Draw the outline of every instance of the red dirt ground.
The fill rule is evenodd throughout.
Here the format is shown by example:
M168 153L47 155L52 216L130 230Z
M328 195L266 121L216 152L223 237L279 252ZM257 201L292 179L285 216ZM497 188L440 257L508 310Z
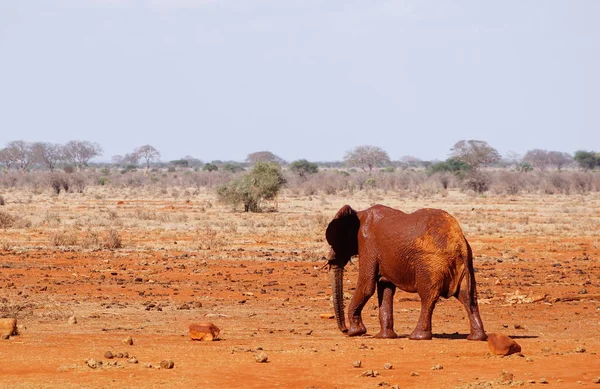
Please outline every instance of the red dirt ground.
M419 314L418 296L398 291L395 298L395 328L402 338L386 341L366 336L350 339L339 332L334 320L319 317L332 312L327 274L319 258L326 248L322 238L323 222L305 227L315 232L301 233L304 208L287 205L289 210L273 215L232 215L247 224L248 231L232 245L221 242L217 249L179 249L183 242L192 242L194 231L184 235L159 228L144 230L147 221L135 221L140 228L126 227L120 231L129 244L124 249L52 249L44 226L20 232L5 231L3 235L19 244L0 253L0 314L18 316L20 334L0 342L0 387L5 388L352 388L487 388L502 387L502 371L513 374L513 385L570 388L592 384L600 374L600 262L600 251L595 233L578 234L573 224L563 236L560 220L539 233L535 218L547 217L538 211L520 224L514 220L533 206L525 204L519 214L498 213L502 226L489 225L496 205L481 198L480 223L466 225L467 236L474 250L481 314L487 331L508 334L522 346L522 355L500 357L491 355L486 342L467 342L468 322L461 305L454 299L440 301L434 314L433 341L410 341L405 337L411 332ZM187 335L188 324L209 320L221 328L221 341L193 342ZM370 335L379 331L375 296L362 313ZM459 219L469 220L473 199L455 200L452 206ZM350 295L357 276L357 265L348 265L344 290ZM132 365L125 359L104 359L105 351L126 352L140 362ZM346 200L326 203L325 220ZM569 209L569 213L586 215L584 200ZM174 370L157 369L160 360L174 360ZM255 356L261 348L268 356L268 363L256 363ZM247 238L273 217L261 237ZM222 211L198 209L198 220ZM90 357L105 364L94 370L85 364ZM524 234L510 229L512 225L523 225L533 232ZM90 212L100 207L92 201L82 207ZM277 223L287 224L288 233L280 233ZM149 247L145 243L163 240L163 246ZM380 373L373 378L362 375L371 369ZM128 335L134 339L134 345L121 344ZM128 199L123 208L138 206ZM77 324L68 324L71 316L77 317ZM356 360L363 362L359 369L352 366ZM316 240L318 248L307 246ZM112 198L104 204L117 204ZM106 366L117 360L118 366Z
M393 340L381 340L368 337L348 338L339 333L333 320L319 318L321 313L331 313L326 272L315 268L316 263L277 261L276 254L263 261L244 261L242 252L230 253L229 259L205 260L179 252L39 252L24 254L2 253L3 290L16 303L44 301L31 316L18 320L24 325L19 336L0 342L0 386L9 388L32 387L223 387L366 388L398 384L402 388L434 388L462 386L486 387L499 379L503 369L514 374L514 381L524 381L526 386L545 380L553 386L571 388L579 382L589 384L600 374L598 327L600 320L599 264L587 257L567 259L558 264L545 261L479 261L477 275L482 315L487 331L506 333L522 345L523 356L491 357L486 343L465 341L469 325L457 300L441 300L434 315L434 341L410 341L405 338L416 322L420 306L415 295L398 292L395 304L396 330L405 337ZM189 323L210 320L222 329L220 342L195 342L186 337ZM84 361L89 358L107 362L103 354L107 351L133 354L140 362L134 365L121 358L117 367L88 368ZM374 297L363 313L371 334L379 330ZM166 358L176 362L173 371L146 367L149 362L155 366ZM358 268L350 265L347 272L347 289L350 293ZM270 357L268 363L260 364L253 359L259 347ZM536 295L549 294L537 303L522 302L525 294ZM380 372L377 377L361 377L367 369ZM133 336L133 346L121 345L122 338ZM567 295L582 299L573 301L554 301ZM78 324L67 324L70 315L76 315ZM352 367L355 360L362 360L362 368ZM385 363L392 363L393 369L384 370ZM433 365L442 365L442 370L432 370Z

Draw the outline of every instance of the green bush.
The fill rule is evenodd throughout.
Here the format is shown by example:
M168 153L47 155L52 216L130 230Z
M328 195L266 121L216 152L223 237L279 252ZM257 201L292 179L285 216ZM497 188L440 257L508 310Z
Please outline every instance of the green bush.
M304 159L293 161L290 165L290 169L301 177L304 177L309 174L314 174L318 172L318 165L309 161Z
M202 168L203 171L207 171L210 172L218 170L218 169L217 165L210 163L206 163Z
M252 171L228 183L217 188L217 197L220 202L226 204L236 207L243 203L245 212L261 212L260 204L262 200L267 200L275 198L285 182L280 166L276 163L268 162L257 162L253 167Z

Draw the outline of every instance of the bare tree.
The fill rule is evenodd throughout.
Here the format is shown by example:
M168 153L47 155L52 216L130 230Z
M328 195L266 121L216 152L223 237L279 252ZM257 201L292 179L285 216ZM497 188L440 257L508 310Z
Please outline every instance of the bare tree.
M353 151L348 151L344 157L344 161L349 165L358 167L367 173L367 168L370 175L373 168L384 166L390 163L390 159L386 151L379 147L368 145L361 146L357 146Z
M55 171L56 165L65 159L65 153L64 146L59 144L55 144L44 142L36 142L32 144L33 160L35 162L46 166L50 171Z
M12 167L15 162L11 152L12 151L7 148L4 148L0 149L0 163L4 166L6 170L8 170Z
M451 155L455 158L468 164L474 169L478 169L481 165L490 164L499 161L501 157L497 150L492 147L485 141L473 140L460 140L451 149Z
M548 154L548 150L538 149L534 149L527 151L523 158L523 161L529 164L533 167L543 171L548 167L550 163Z
M5 149L7 158L11 160L11 164L18 166L22 173L25 173L27 169L31 164L33 159L32 146L30 143L20 140L16 141L12 141L7 144Z
M549 151L548 154L548 160L550 165L554 166L557 170L561 170L564 167L574 162L573 157L569 153L556 151Z
M80 171L84 169L92 158L102 155L103 151L99 144L94 142L84 141L69 141L65 147L65 152L66 160L71 162L75 164Z
M280 164L280 165L286 162L284 160L273 153L269 151L261 151L252 153L247 156L246 161L252 164L259 162L274 162Z
M159 159L160 155L159 151L151 145L145 145L136 149L132 154L139 158L144 159L146 163L145 174L147 174L150 168L150 163Z
M401 157L399 161L403 167L407 168L411 168L418 167L423 162L422 160L418 158L413 156L408 155L406 156Z

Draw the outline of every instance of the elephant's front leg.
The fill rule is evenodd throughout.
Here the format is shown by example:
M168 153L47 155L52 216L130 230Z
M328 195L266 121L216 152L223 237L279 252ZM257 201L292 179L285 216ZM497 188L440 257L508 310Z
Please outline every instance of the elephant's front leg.
M397 338L398 336L393 329L394 325L393 318L393 299L396 289L395 285L385 279L381 278L377 283L379 310L379 317L381 329L379 333L374 336L377 338Z
M349 329L347 335L350 336L358 336L366 333L367 329L362 320L362 315L361 317L362 310L369 299L375 292L376 281L373 273L364 269L367 266L364 266L359 272L359 277L355 292L352 298L348 309Z

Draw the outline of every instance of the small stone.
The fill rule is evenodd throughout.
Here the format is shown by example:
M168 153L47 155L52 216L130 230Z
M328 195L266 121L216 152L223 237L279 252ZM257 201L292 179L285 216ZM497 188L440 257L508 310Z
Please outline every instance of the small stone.
M514 324L514 329L524 329L524 327L520 324Z
M0 334L4 339L8 339L11 336L16 335L17 327L17 320L14 318L4 318L0 319Z
M143 365L145 366L143 367L147 368L151 368L154 366L150 363L147 363Z
M544 377L542 377L538 382L542 384L548 384L548 382L546 378Z
M416 376L418 376L421 375L417 372L410 372L410 376L414 376L412 377Z
M375 377L379 375L379 373L378 371L368 370L361 374L361 376L366 377Z
M114 358L114 356L112 352L110 351L106 351L104 355L104 356L106 359L110 359Z
M505 370L506 371L503 371L501 375L500 380L503 383L511 383L514 379L514 374L509 372Z
M266 363L268 360L268 356L264 351L263 353L262 351L255 355L255 358L256 362L261 363Z
M127 345L132 345L134 344L133 339L131 336L128 336L128 337L122 340L122 344Z
M362 367L362 361L360 360L355 360L352 364L354 368L358 368Z
M595 378L592 381L592 383L596 384L600 384L600 376Z
M93 369L99 368L98 367L98 363L93 359L88 359L86 362L87 366Z
M321 314L318 316L322 319L333 319L335 318L334 314Z
M68 319L68 324L73 325L77 324L77 318L74 316L70 316Z
M131 364L137 364L138 362L137 358L136 357L133 357L129 358L127 362Z
M490 350L493 354L505 356L521 352L521 346L516 342L507 336L502 334L492 333L488 333L488 337L487 342Z
M437 364L433 366L432 369L433 370L443 370L443 366L441 365Z
M385 363L384 365L384 369L386 370L390 370L394 367L393 366L392 364L388 362L389 363Z
M117 352L119 353L116 353L115 357L118 358L123 358L124 356L125 355L121 352Z
M160 362L160 367L164 369L173 369L174 365L174 361L170 360L164 360Z
M584 353L586 352L586 348L585 347L580 345L579 347L578 345L575 351L578 353Z
M189 327L189 335L192 340L207 341L212 341L217 340L220 332L220 330L217 326L212 323L208 322L200 322L202 323L192 324Z

